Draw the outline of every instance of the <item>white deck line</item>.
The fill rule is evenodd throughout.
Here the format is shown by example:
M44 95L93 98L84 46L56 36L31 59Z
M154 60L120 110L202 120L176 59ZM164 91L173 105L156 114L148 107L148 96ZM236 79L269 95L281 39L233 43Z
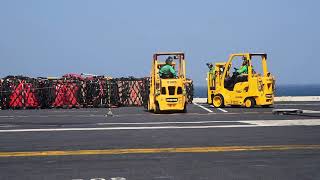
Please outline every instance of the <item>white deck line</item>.
M213 112L213 111L205 107L194 102L193 103L193 104L211 113Z
M275 97L274 100L276 102L289 102L293 101L300 102L306 101L315 102L320 102L320 96L281 96L279 97ZM193 98L193 102L198 103L207 103L207 98Z
M229 112L228 111L221 108L216 108L219 110L225 113Z
M129 123L131 122L125 123L126 122L122 123L97 123L97 125L153 125L170 124L199 124L216 123L226 123L235 122L233 121L178 121L176 122L170 121L166 122L150 122L134 123L136 122Z
M229 112L228 111L224 109L220 108L216 108L219 110L225 113ZM210 105L210 107L215 108L213 105Z
M97 131L120 130L139 130L172 129L198 129L221 128L228 128L261 127L265 127L288 126L320 126L320 119L301 119L297 120L262 120L240 121L230 121L230 123L234 122L239 123L246 123L248 124L238 125L219 125L203 126L197 125L199 126L147 126L125 127L111 127L89 128L54 128L34 129L4 129L0 130L0 133L27 132L49 132L72 131Z

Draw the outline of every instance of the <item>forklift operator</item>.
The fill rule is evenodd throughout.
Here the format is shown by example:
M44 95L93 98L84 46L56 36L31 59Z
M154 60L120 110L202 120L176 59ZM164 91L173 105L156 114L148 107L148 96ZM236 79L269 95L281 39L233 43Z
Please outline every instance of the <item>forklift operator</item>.
M245 56L242 57L243 61L242 65L239 70L238 68L236 71L236 76L233 83L233 87L236 83L240 82L244 82L248 81L248 76L247 78L248 70L248 61Z
M239 74L237 75L248 74L248 61L245 56L242 57L243 61L242 66L241 65L240 69L236 69L236 72Z
M247 81L247 76L246 76L248 73L248 62L247 58L243 56L242 58L243 62L241 67L240 68L240 69L235 68L234 67L235 71L232 76L233 77L228 77L225 81L226 86L225 87L230 90L232 91L236 83L240 82L244 82Z
M172 66L173 59L170 55L166 60L165 62L166 64L160 68L159 73L160 77L163 78L176 78L177 76L176 72Z
M206 63L207 67L208 65L209 70L209 74L211 74L214 80L215 78L215 68L212 63Z

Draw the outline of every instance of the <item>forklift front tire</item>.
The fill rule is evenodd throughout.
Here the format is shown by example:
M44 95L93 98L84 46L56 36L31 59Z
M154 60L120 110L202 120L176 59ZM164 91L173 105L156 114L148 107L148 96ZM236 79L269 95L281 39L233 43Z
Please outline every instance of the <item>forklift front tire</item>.
M250 98L245 99L244 104L246 108L253 108L255 105L256 104L255 99L250 97Z
M224 107L224 99L222 95L218 94L219 95L215 95L213 98L213 105L215 108L219 108Z

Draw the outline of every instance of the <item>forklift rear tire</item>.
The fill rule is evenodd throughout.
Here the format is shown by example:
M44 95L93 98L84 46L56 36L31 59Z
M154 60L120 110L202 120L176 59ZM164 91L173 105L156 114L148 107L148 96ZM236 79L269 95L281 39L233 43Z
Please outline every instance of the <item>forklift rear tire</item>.
M147 104L147 108L148 112L152 112L154 110L150 109L150 101L148 100Z
M213 105L215 108L219 108L224 107L224 99L222 95L219 94L214 96L212 102L213 100Z
M256 104L255 99L250 97L250 98L245 99L244 104L246 108L253 108L255 105Z
M154 113L156 114L160 114L161 111L158 103L156 103Z
M187 113L187 103L185 103L184 108L182 111L182 113Z

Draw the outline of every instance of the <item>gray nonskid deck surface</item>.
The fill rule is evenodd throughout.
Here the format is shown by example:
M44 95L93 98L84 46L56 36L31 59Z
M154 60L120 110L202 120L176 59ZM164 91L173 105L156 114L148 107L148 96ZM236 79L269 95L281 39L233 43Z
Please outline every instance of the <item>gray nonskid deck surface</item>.
M315 113L306 115L273 115L271 111L275 108L296 108L304 110L320 111L319 102L285 102L275 104L273 108L257 108L252 109L238 108L227 108L217 109L205 104L199 104L208 111L194 104L188 105L188 113L170 113L157 115L147 112L143 107L124 107L111 109L113 116L105 117L109 109L61 109L39 110L0 110L0 154L4 152L87 150L166 148L214 147L237 146L295 145L320 145L320 114ZM320 149L303 150L222 152L184 153L156 153L152 154L142 153L138 154L88 155L48 156L0 157L0 179L83 179L88 180L96 178L110 179L116 177L121 177L131 180L158 180L229 179L320 179Z

